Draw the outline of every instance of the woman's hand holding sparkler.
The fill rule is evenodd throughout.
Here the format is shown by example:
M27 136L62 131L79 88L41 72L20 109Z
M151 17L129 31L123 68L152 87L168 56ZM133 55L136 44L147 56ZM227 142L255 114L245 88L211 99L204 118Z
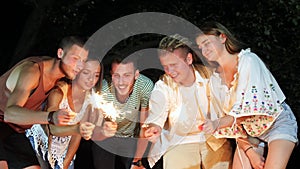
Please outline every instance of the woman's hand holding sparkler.
M90 138L92 137L95 126L93 123L88 122L84 122L80 124L79 129L80 135L86 140L92 139Z

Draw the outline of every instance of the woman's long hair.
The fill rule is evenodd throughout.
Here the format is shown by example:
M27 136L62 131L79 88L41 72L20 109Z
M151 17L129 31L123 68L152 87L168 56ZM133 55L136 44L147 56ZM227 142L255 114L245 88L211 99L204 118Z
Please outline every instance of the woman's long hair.
M240 51L246 47L246 44L238 40L226 27L219 23L214 21L209 21L211 22L205 22L200 28L201 32L197 35L199 36L204 34L205 35L210 35L219 36L222 34L226 36L225 46L227 51L231 54L239 53Z

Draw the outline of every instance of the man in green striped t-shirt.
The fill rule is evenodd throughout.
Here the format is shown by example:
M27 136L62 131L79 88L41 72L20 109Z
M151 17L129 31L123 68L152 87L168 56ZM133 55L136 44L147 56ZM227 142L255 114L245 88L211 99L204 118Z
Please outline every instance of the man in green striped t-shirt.
M98 144L93 144L92 149L93 154L94 166L96 169L100 168L111 169L130 169L132 164L141 165L137 161L141 159L141 155L136 154L137 141L140 136L139 131L140 126L146 118L147 115L149 98L154 85L151 79L139 73L136 60L131 58L126 58L124 59L115 57L112 62L110 71L111 78L108 82L104 80L102 88L102 92L108 102L112 102L115 108L120 112L120 116L116 120L118 127L117 131L114 137L109 138L102 141L96 142Z

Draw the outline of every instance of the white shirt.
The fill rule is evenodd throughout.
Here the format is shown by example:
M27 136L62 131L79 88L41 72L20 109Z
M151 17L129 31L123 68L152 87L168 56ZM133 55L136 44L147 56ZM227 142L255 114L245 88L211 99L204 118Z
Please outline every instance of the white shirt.
M165 152L170 146L174 145L190 143L198 143L205 142L206 140L204 133L199 130L198 125L202 124L207 115L208 107L208 103L206 91L206 85L209 81L201 77L199 73L195 71L196 80L192 86L186 87L176 84L168 75L165 80L169 82L167 82L160 80L156 82L150 98L149 108L150 108L148 117L146 120L145 124L153 123L163 128L162 133L160 137L150 150L148 160L151 168L155 163ZM217 115L212 110L211 119L213 120L217 119Z

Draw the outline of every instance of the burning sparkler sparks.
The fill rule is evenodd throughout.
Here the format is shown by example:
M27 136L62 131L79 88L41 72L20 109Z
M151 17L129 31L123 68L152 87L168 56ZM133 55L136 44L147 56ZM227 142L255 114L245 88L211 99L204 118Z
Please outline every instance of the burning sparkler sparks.
M119 114L119 113L115 108L112 102L107 102L104 98L104 94L102 94L96 93L93 89L91 95L90 99L92 106L93 109L101 109L103 112L104 117L107 121L108 120L115 122L118 117L120 117Z

